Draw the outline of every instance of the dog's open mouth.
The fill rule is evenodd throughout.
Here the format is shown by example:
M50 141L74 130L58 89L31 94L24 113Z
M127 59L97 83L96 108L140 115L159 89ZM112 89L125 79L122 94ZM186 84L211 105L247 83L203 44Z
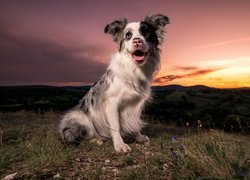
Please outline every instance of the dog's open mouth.
M137 62L143 62L144 59L146 55L146 53L140 50L137 50L132 53L133 59Z

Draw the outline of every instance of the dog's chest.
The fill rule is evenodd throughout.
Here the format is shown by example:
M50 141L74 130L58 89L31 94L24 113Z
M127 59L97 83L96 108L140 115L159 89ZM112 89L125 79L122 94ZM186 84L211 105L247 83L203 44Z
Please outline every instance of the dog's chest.
M140 83L135 83L127 82L121 89L121 95L120 93L121 100L121 104L126 105L136 105L136 104L141 102L143 100L147 100L150 95L150 88L148 84L143 84L143 87Z

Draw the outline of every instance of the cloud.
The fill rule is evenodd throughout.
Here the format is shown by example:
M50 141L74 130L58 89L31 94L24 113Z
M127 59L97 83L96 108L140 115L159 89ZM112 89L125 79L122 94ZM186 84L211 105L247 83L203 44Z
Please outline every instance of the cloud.
M184 66L186 67L180 66L175 66L174 69L184 71L197 70L197 67L191 66Z
M49 40L36 38L30 36L18 34L11 31L7 24L1 23L0 28L0 85L4 85L4 83L12 84L10 82L22 82L26 83L31 82L38 82L42 84L46 82L76 82L91 83L97 80L105 70L107 65L102 60L97 57L102 57L106 50L105 48L96 46L91 46L79 47L67 45L68 46L63 46Z
M209 44L201 46L196 47L193 49L202 49L206 48L213 47L221 46L230 44L239 43L246 42L250 41L250 37L246 37L248 38L243 38L235 39L228 41L221 42L212 44Z
M181 75L169 75L160 77L155 79L154 82L155 83L162 84L178 79L186 78L190 78L192 77L204 75L210 73L211 73L218 70L219 69L207 69L203 70L197 70L190 73L185 74ZM193 68L196 69L198 68Z

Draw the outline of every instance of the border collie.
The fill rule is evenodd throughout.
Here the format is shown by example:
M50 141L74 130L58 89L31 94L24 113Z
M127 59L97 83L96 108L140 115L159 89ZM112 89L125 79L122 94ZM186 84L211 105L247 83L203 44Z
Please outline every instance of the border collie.
M93 85L85 96L80 100L78 105L64 115L59 125L59 131L63 141L69 144L77 143L82 139L97 143L99 145L103 144L103 139L112 138L115 151L120 152L130 152L131 148L124 142L122 137L129 134L133 136L138 143L149 142L149 138L139 132L145 124L140 117L145 102L150 96L151 91L150 86L152 80L155 74L159 69L160 63L160 51L159 46L163 43L164 35L164 26L169 23L168 17L160 13L145 17L144 21L128 23L127 19L116 20L106 26L104 32L112 35L117 45L117 50L113 55L107 70L97 83Z

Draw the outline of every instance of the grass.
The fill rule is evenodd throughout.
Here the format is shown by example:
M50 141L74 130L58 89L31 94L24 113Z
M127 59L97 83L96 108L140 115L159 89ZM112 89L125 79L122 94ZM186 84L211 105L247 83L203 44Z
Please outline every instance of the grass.
M19 179L50 179L54 178L63 179L127 179L213 179L250 179L250 140L249 136L237 134L229 134L216 130L212 130L208 132L197 132L193 129L171 127L158 124L151 124L143 131L152 138L150 146L139 144L129 140L133 152L126 154L118 154L114 152L111 140L106 141L103 145L99 147L83 141L78 147L72 146L66 146L61 142L56 130L60 114L55 112L37 113L25 111L20 111L13 113L0 113L0 126L2 130L2 146L0 146L0 179L9 174L17 172Z

